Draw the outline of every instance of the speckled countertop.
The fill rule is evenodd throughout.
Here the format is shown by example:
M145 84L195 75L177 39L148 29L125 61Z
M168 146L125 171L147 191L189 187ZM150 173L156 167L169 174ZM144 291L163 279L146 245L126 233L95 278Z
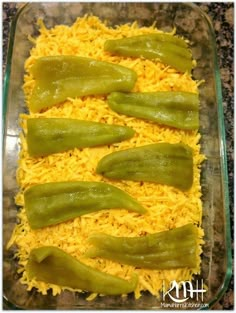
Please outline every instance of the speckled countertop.
M234 80L233 64L234 60L233 56L234 6L234 2L210 3L198 3L201 9L209 15L214 27L216 36L217 50L220 69L222 85L223 106L224 110L227 150L228 171L229 181L230 212L231 222L231 233L233 239L233 226L234 222L233 218L234 188L234 184L233 179L234 175L233 156L233 145L234 139L233 134L234 112L234 94L233 90ZM16 14L17 8L23 3L5 2L2 4L3 16L3 72L5 69L6 60L10 23ZM218 310L232 310L234 306L234 281L232 277L227 291L220 301L215 305L213 309ZM232 250L233 248L233 241L232 243Z

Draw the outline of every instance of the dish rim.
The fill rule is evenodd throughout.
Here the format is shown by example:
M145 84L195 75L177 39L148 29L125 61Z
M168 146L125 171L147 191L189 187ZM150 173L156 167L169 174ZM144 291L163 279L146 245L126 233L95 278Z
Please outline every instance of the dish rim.
M226 270L224 278L222 282L221 288L212 300L208 302L208 307L200 308L200 310L210 309L216 302L220 300L227 290L232 276L232 262L231 239L231 233L230 231L231 227L229 204L228 174L226 146L226 136L224 119L223 104L220 69L219 67L217 55L217 49L214 29L211 21L208 15L197 5L193 3L181 3L186 6L198 11L200 15L204 18L208 26L211 35L213 47L213 62L214 66L213 70L215 78L217 110L217 119L219 130L219 142L220 150L219 148L220 158L223 199L224 207L225 207L224 214L226 224L225 229L225 243L226 247L230 247L230 249L226 249ZM11 22L7 50L6 64L3 82L3 105L2 112L3 146L3 163L4 163L6 131L7 127L6 121L7 117L9 87L12 64L12 57L16 30L18 19L24 10L34 4L34 3L27 2L19 7L14 17ZM8 301L3 293L3 302L11 309L19 309L20 307ZM117 2L130 4L135 3L132 1ZM92 3L89 1L82 1L81 4L86 3ZM92 1L94 3L101 1ZM106 2L110 3L113 1L108 1ZM145 3L143 0L141 3Z

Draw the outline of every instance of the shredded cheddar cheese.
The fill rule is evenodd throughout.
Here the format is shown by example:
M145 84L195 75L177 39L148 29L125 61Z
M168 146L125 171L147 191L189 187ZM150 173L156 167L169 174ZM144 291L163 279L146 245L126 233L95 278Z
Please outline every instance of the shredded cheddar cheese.
M17 178L20 190L16 197L16 204L22 207L18 216L20 222L15 228L8 246L16 245L19 262L19 272L22 276L21 281L30 290L34 287L44 295L51 288L54 295L61 293L66 288L28 279L25 268L31 249L45 245L57 246L86 264L104 272L118 276L125 279L129 279L134 271L138 275L139 281L135 294L136 299L141 296L141 292L146 290L157 297L164 281L169 284L172 280L190 280L196 274L200 273L200 259L203 231L199 226L198 250L197 254L198 264L196 268L189 269L159 270L140 269L100 258L90 259L83 256L90 246L86 240L93 232L102 232L116 236L134 237L171 229L190 223L201 226L202 212L200 177L200 165L204 158L200 151L200 134L196 131L184 131L158 125L154 123L118 114L110 109L106 100L106 96L88 96L80 98L69 98L64 102L40 113L21 114L20 121L23 131L20 138L21 148ZM23 87L27 104L31 95L35 82L29 71L36 59L43 56L66 55L77 55L120 64L134 70L139 75L133 92L166 91L187 91L197 93L199 82L193 80L188 73L180 74L175 70L155 60L115 56L103 50L104 40L158 32L154 25L150 27L139 27L137 23L122 25L112 29L92 15L77 19L72 26L59 25L47 30L42 21L38 22L40 29L40 35L36 38L30 38L34 45L25 64L25 82ZM60 181L104 181L119 187L136 199L147 209L148 214L142 215L122 209L118 210L105 210L85 215L60 224L35 230L30 229L25 212L23 193L25 189L36 184ZM169 186L146 182L142 183L129 181L109 180L95 173L95 169L98 162L102 157L112 152L158 142L164 142L175 143L182 142L188 145L193 149L194 157L194 180L192 188L186 193ZM125 141L107 146L72 150L43 157L35 158L29 156L25 138L26 130L26 120L33 117L62 117L101 122L111 124L126 125L133 128L136 133L134 137ZM92 300L96 295L92 294L87 300Z

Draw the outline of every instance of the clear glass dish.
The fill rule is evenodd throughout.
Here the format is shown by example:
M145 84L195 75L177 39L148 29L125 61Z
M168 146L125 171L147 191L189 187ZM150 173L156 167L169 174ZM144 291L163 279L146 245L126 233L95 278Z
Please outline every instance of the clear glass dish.
M195 278L196 282L202 280L209 290L203 294L202 307L195 296L189 298L181 308L191 309L211 307L226 291L232 272L228 185L225 145L224 118L223 114L220 75L217 63L214 33L209 19L196 5L184 3L101 3L87 3L63 2L61 3L30 3L21 8L12 24L5 79L4 84L4 104L3 111L5 123L4 128L3 203L3 289L5 306L9 308L34 309L117 309L177 309L168 302L170 306L163 306L163 301L155 298L149 294L145 294L137 301L131 296L126 298L116 297L99 297L89 302L85 300L86 295L68 292L64 292L60 295L55 297L50 294L43 296L35 291L27 292L26 287L19 282L17 271L17 261L13 259L14 249L6 250L6 246L16 222L17 208L13 200L18 188L15 175L19 149L19 134L21 130L17 122L20 113L27 112L24 102L23 90L24 62L28 56L32 45L27 38L28 34L35 37L38 33L36 22L40 16L48 28L60 24L71 25L77 17L87 14L93 14L108 21L111 25L121 24L137 20L140 25L151 25L155 21L158 28L169 32L175 26L177 33L190 40L194 58L197 60L197 66L194 70L194 78L198 80L204 79L205 83L199 87L201 104L200 113L200 126L202 152L207 158L202 167L201 183L203 195L203 226L205 233L205 244L203 248L201 276Z

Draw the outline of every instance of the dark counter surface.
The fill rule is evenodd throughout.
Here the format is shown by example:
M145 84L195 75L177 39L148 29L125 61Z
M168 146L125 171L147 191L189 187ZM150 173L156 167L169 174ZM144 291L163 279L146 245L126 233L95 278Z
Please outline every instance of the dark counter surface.
M208 14L212 22L215 31L219 66L221 75L222 89L223 104L225 120L225 125L227 149L228 172L229 184L230 211L231 225L231 234L233 239L234 214L233 215L234 193L234 162L233 158L234 148L234 135L233 131L234 117L234 93L233 89L234 81L234 61L233 46L234 24L234 2L209 3L205 3L198 3L201 9ZM3 72L4 72L6 61L7 48L8 44L10 23L17 11L17 8L23 3L6 2L2 4L3 28ZM233 310L234 306L234 281L232 277L227 291L220 301L215 305L213 309L218 310ZM233 240L232 241L232 251L233 249Z

